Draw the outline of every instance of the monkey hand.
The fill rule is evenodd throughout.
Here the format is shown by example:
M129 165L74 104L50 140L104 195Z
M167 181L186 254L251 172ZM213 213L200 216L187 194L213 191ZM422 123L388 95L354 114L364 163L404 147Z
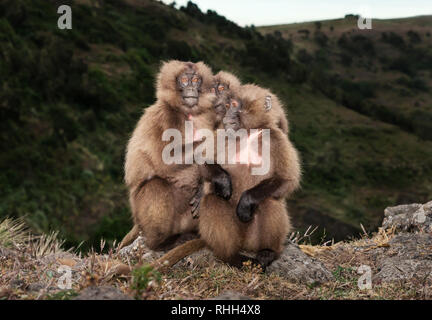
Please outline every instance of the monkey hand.
M258 201L248 192L246 191L242 193L242 194L236 209L236 213L240 221L245 223L249 222L253 219L253 215L258 205Z
M215 194L225 200L229 200L231 198L232 192L232 184L230 175L226 172L221 172L221 173L217 175L212 178L212 183Z

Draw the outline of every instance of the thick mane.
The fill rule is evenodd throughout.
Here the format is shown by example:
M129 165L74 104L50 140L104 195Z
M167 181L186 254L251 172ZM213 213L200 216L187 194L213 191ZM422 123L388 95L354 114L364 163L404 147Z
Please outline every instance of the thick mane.
M207 65L202 62L198 62L194 64L194 66L198 74L202 77L203 81L202 87L202 91L209 92L213 84L213 74L211 69Z
M228 72L222 71L220 71L215 75L214 80L217 82L225 83L228 84L229 89L234 90L238 90L238 89L241 85L241 83L239 79L233 74Z
M157 99L166 103L171 104L178 100L177 93L177 89L176 80L179 74L187 67L185 62L183 62L176 60L172 60L168 62L164 62L156 79L156 95Z
M288 126L289 126L287 117L285 113L284 106L276 95L272 93L269 89L263 88L254 84L247 84L242 86L241 91L240 91L244 97L252 102L250 108L254 108L259 112L262 107L264 110L264 114L270 117L272 122L277 126L280 127L282 122L282 129L286 134L289 130ZM266 111L266 104L270 102L270 108ZM265 102L268 97L270 97L269 101Z
M210 93L210 89L212 85L213 75L211 69L202 62L195 63L189 62L184 62L176 60L170 60L172 61L164 62L156 79L156 96L158 101L178 110L184 104L177 88L177 78L185 69L190 68L196 71L202 78L201 94L199 101L200 107L198 112L202 112L211 108L212 96Z
M274 115L270 108L269 112L265 110L266 97L271 93L267 90L254 85L247 85L241 87L239 91L238 98L242 101L243 105L243 110L241 114L241 121L243 126L247 129L274 128L275 121L274 120Z

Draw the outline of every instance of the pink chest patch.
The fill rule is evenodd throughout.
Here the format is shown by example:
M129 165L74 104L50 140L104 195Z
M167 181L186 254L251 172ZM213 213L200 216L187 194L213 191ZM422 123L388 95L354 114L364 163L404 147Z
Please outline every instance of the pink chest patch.
M199 141L201 141L203 137L199 130L196 129L196 124L194 120L194 118L190 113L187 117L187 119L193 123L193 140L194 142Z
M259 153L258 148L258 142L259 137L262 132L261 130L255 132L248 137L246 147L241 148L240 150L236 152L236 163L245 163L249 166L252 164L256 165L260 165L262 162L262 157Z

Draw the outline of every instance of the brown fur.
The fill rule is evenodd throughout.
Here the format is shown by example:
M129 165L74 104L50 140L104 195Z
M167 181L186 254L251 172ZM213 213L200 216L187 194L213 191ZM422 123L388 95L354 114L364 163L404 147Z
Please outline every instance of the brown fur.
M182 134L184 144L185 130L185 122L192 115L195 129L204 128L213 129L215 118L212 105L214 95L210 92L213 76L211 70L203 62L189 63L174 60L164 63L157 77L156 90L157 101L151 106L147 108L138 123L127 146L125 165L125 181L129 191L129 198L135 226L122 242L120 248L133 241L140 229L144 234L148 246L152 249L157 249L171 236L197 229L198 222L191 217L189 202L198 188L199 177L199 171L196 165L166 164L162 161L162 150L168 142L161 141L164 130L171 128L179 130ZM188 66L193 67L202 78L202 85L198 105L191 108L184 105L176 85L176 79Z
M278 98L272 97L273 108L267 111L263 108L268 91L252 85L241 86L238 92L234 92L234 97L238 97L243 102L243 109L240 115L241 128L249 129L270 129L271 144L270 151L270 171L265 175L250 175L250 166L242 164L226 164L221 166L231 175L233 193L230 201L225 201L210 193L204 196L201 206L199 228L201 237L219 258L228 262L232 261L240 250L256 252L266 249L270 249L279 255L282 250L290 225L284 199L299 186L300 178L300 166L297 152L283 132L279 130L277 125L281 109L275 107ZM272 197L261 202L255 212L253 220L249 223L241 223L236 216L236 208L243 192L254 187L264 180L275 177L285 180L286 184Z
M265 105L265 97L271 97L271 106L272 112L275 116L274 120L277 127L278 127L287 135L289 131L288 121L285 113L284 108L278 97L269 90L258 86L254 84L248 84L242 85L240 81L234 74L223 71L219 71L214 77L214 83L220 83L224 85L230 90L225 92L228 93L229 91L236 92L241 88L246 92L251 92L256 99L262 99Z
M274 114L274 118L273 121L275 122L276 126L280 128L285 134L288 134L289 128L287 117L283 106L278 97L269 90L258 86L254 84L247 84L242 86L243 91L251 93L256 99L260 99L265 105L265 97L271 97L271 106L272 114Z
M239 79L233 74L225 71L219 71L214 77L214 82L224 84L228 89L233 90L238 90L241 85L241 83Z
M288 130L288 123L278 98L272 95L272 107L269 111L264 109L266 96L271 95L269 91L253 85L246 85L226 93L226 98L237 97L243 102L243 110L240 117L241 127L247 129L270 129L271 143L271 167L269 172L262 176L250 175L250 167L242 164L227 164L222 166L231 176L233 191L230 201L226 201L216 196L211 189L210 183L206 182L205 195L202 200L200 209L199 232L202 239L213 251L217 257L226 262L237 263L239 251L244 250L254 252L271 249L275 254L275 258L281 253L285 239L291 227L284 199L299 187L301 173L299 157L296 150L287 137L287 131L280 127L280 120L282 116L286 121L286 130ZM248 223L241 223L236 215L236 208L243 192L258 185L262 181L270 178L278 178L284 182L281 188L270 197L263 200L256 209L253 220ZM187 242L177 249L176 261L170 260L171 265L190 253ZM202 165L202 175L207 181L212 179ZM179 254L183 250L184 255Z

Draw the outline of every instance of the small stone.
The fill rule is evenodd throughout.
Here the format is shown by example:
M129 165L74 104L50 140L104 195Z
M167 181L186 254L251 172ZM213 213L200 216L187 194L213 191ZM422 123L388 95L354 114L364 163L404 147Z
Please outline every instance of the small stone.
M253 300L249 297L245 296L238 292L229 290L222 293L218 296L210 299L211 300Z
M321 262L307 255L300 249L298 245L291 242L288 242L279 259L273 262L266 270L266 272L278 274L282 277L294 282L298 282L307 284L324 283L332 279L332 275Z
M29 291L39 291L43 289L44 287L44 285L38 282L34 283L29 284L28 288L26 289Z
M19 279L15 279L10 282L10 284L9 284L12 289L23 289L25 287L25 283L24 281Z
M133 300L132 298L124 294L123 292L116 288L111 286L92 286L86 288L80 292L78 296L73 299L76 300Z

